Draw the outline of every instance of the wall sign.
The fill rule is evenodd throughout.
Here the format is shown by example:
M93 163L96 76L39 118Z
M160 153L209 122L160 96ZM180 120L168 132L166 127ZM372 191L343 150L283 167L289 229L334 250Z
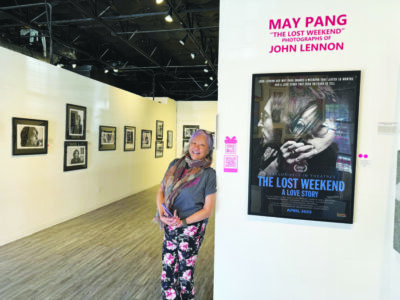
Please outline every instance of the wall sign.
M302 52L341 51L344 51L344 42L340 40L348 22L348 18L346 14L339 14L337 15L315 16L282 18L272 19L268 20L268 27L270 36L274 40L267 48L267 53L271 54L275 53Z
M236 149L237 141L235 136L231 138L227 137L226 135L225 141L225 145L224 166L224 172L237 172L238 170L238 154L237 156Z
M293 73L279 74L253 74L251 141L249 162L250 172L248 214L347 223L353 223L353 214L356 150L360 75L360 71L337 72Z

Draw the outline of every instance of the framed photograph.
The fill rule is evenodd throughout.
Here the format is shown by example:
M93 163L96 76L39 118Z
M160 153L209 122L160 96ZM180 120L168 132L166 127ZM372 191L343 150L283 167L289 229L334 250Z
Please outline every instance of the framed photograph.
M156 120L156 139L158 140L162 140L163 138L163 133L164 121Z
M124 151L135 151L136 139L136 127L130 126L125 126L124 129Z
M87 155L88 145L86 141L65 141L64 144L64 171L69 171L81 169L87 169Z
M149 149L151 148L152 138L152 131L150 130L142 130L141 133L141 148L144 149Z
M12 117L12 155L17 155L47 154L48 134L48 121L44 120L40 120Z
M66 104L66 140L86 140L86 107L71 104Z
M183 125L183 139L190 139L190 138L195 131L199 129L199 125Z
M160 141L156 140L155 145L155 158L158 158L163 157L164 145L164 141Z
M99 151L105 151L116 150L116 127L108 126L99 126Z
M170 149L173 148L173 132L172 130L168 130L167 133L167 144L166 148Z
M353 223L355 168L356 157L360 79L361 71L341 71L337 72L290 73L276 74L254 74L252 84L251 130L250 134L251 140L249 158L249 183L248 214L275 217L344 223ZM254 126L256 119L258 131Z

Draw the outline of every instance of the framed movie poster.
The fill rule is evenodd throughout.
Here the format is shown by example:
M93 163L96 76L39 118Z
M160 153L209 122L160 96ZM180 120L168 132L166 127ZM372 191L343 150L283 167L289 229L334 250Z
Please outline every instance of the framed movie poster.
M164 146L164 142L162 141L160 141L156 140L155 147L155 158L158 158L163 157Z
M360 77L360 71L343 71L337 72L294 73L276 74L254 74L252 83L251 140L250 149L248 214L253 215L346 223L353 223L354 192Z
M44 120L40 120L12 117L12 155L17 155L47 154L48 134L48 121Z
M167 130L167 144L166 148L171 149L169 148L173 148L173 131L171 130Z
M73 140L86 140L86 107L71 104L66 104L66 139Z
M144 149L149 149L151 148L152 138L152 131L150 130L142 130L141 133L141 148Z
M103 151L116 150L116 127L108 126L99 126L99 151Z
M86 141L81 141L77 142L65 141L64 144L64 171L69 171L81 169L87 169L87 153L88 145Z
M124 151L135 151L136 137L136 127L129 126L125 126L124 129Z
M164 121L156 120L156 139L158 140L162 140L163 138L163 133Z
M199 129L199 125L183 125L183 139L190 139L190 138L195 131Z

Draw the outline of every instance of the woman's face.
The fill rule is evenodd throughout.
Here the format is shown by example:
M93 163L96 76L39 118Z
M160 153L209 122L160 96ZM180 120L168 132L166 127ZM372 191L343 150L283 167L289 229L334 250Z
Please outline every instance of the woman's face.
M38 141L38 132L35 128L31 128L29 132L28 143L30 145L37 145Z
M76 149L73 153L73 157L76 159L79 158L79 151L77 150Z
M209 152L209 148L206 137L202 134L200 134L192 139L189 146L189 151L190 157L194 160L201 160L205 158Z

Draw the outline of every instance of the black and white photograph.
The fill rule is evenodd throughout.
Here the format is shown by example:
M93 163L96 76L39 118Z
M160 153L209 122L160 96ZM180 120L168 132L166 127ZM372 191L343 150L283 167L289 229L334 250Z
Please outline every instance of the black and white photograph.
M161 140L163 139L163 135L164 121L156 120L156 138L157 140Z
M47 154L48 132L48 120L38 120L34 119L18 118L14 117L12 120L12 154L15 155L45 154Z
M144 149L149 149L151 148L152 140L152 131L150 130L142 130L141 133L141 148Z
M81 169L87 169L87 145L88 145L86 141L65 141L64 144L64 171L69 171Z
M187 149L188 151L189 145L189 139L184 139L182 143L182 150L183 154Z
M116 150L116 127L110 126L99 126L99 151L103 151Z
M199 125L183 125L183 139L190 139L190 138L195 131L199 129Z
M157 141L156 139L155 148L155 158L158 158L163 157L164 145L164 141Z
M136 141L136 127L130 126L125 126L124 129L124 151L135 151Z
M251 140L249 162L250 173L248 209L248 214L274 217L345 223L352 223L353 219L356 149L357 138L360 79L361 71L339 71L335 72L260 74L253 74L251 121Z
M86 107L70 104L66 104L66 140L86 140Z
M167 130L167 144L166 148L170 149L173 148L173 131L171 130Z

